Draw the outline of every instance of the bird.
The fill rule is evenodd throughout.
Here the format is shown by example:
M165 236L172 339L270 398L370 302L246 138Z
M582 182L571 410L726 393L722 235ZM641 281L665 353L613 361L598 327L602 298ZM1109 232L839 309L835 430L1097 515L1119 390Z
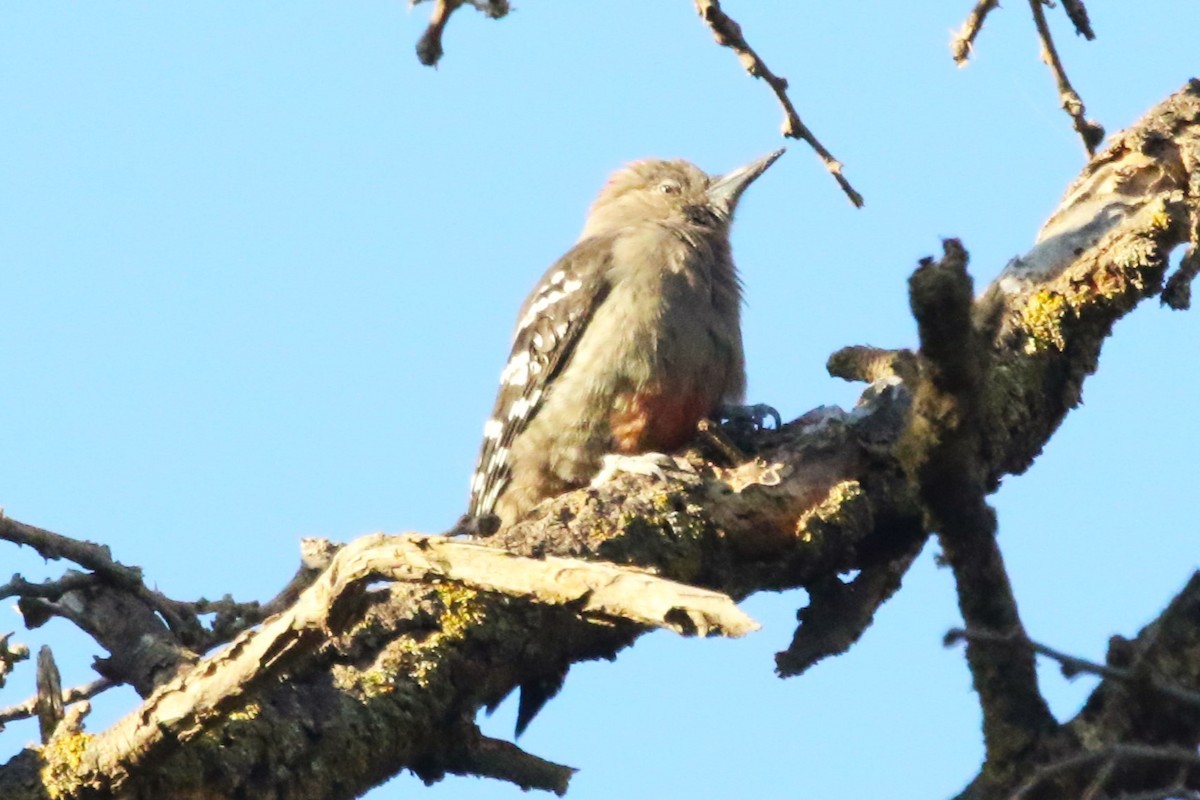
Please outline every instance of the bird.
M490 532L513 524L541 501L589 483L609 459L675 451L692 439L700 421L742 401L747 378L740 325L741 283L731 255L730 234L733 215L743 192L783 154L782 149L720 176L711 176L685 160L645 159L628 164L611 175L592 204L577 243L545 272L518 312L512 346L471 481L468 519L492 521L480 529Z

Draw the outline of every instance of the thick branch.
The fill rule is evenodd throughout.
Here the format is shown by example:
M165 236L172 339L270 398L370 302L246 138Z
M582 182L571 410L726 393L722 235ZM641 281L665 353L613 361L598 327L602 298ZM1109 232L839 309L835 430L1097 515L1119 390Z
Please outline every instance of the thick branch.
M1106 664L1094 671L1105 676L1079 714L1038 750L1015 764L1007 785L998 785L985 772L960 795L961 800L1046 796L1064 797L1097 796L1126 796L1169 788L1176 785L1180 763L1194 764L1200 737L1200 710L1195 701L1200 694L1200 606L1200 573L1196 573L1156 620L1148 624L1132 642L1115 636L1111 642ZM1008 647L1031 648L1031 642L1009 641ZM1085 668L1085 663L1074 659L1067 661L1075 670ZM1095 767L1120 761L1120 769ZM1046 650L1058 659L1061 654Z
M973 287L966 270L966 255L958 241L946 241L943 261L925 263L910 279L910 300L918 325L926 373L915 394L912 425L900 447L901 458L917 485L955 577L959 606L968 627L1024 636L1014 596L996 539L996 516L986 502L987 473L982 444L984 394L990 366L990 349L977 333L972 322ZM967 657L983 712L987 762L995 770L1036 745L1043 734L1055 729L1055 723L1039 690L1033 654L1027 650L973 640L968 642Z

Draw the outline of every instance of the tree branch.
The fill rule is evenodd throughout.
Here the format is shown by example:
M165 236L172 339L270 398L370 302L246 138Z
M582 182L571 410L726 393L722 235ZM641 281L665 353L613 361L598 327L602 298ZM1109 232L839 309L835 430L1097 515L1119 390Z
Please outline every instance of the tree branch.
M951 53L956 63L961 67L966 66L973 48L974 42L981 30L988 14L999 6L999 0L977 0L976 4L969 14L962 27L951 41Z
M745 40L739 24L721 10L719 0L695 0L695 6L699 15L710 29L717 43L734 51L745 70L753 77L763 79L770 87L784 111L785 117L782 129L782 136L805 141L815 152L855 207L863 207L863 197L855 190L844 176L842 170L843 166L820 142L801 120L788 94L788 80L772 72L762 59Z
M635 605L643 621L623 622L626 592L592 595L608 584L583 582L584 593L540 586L525 598L504 594L515 571L459 581L427 538L411 560L396 566L373 547L395 542L367 539L348 546L290 608L158 688L133 714L101 734L65 733L40 750L26 750L0 770L0 796L10 799L272 796L351 797L406 767L429 781L451 770L489 769L462 757L475 715L513 690L582 660L611 657L642 633L649 619L684 629L734 628L685 598ZM925 539L924 506L953 523L960 511L919 496L904 467L929 462L909 428L938 418L917 407L911 387L892 376L870 387L854 412L820 408L776 430L755 434L752 459L734 466L707 463L699 452L687 454L697 472L657 482L631 475L554 499L488 541L502 565L517 555L588 559L640 566L629 578L636 586L657 576L738 598L755 591L824 585L841 574L889 562ZM1011 265L974 306L972 326L989 363L972 412L981 422L977 443L967 448L979 460L973 483L992 491L1000 476L1026 468L1075 402L1113 322L1160 289L1172 247L1188 240L1196 204L1200 84L1193 84L1164 103L1089 165L1031 252ZM1200 718L1157 693L1133 692L1105 681L1078 719L1022 760L1032 770L1086 743L1100 747L1131 740L1180 742L1200 729ZM1200 684L1200 646L1195 644L1200 578L1153 626L1113 656L1134 671L1154 669L1189 690ZM940 365L942 393L959 394L954 352L938 356L937 337L925 334L923 359ZM982 517L976 492L972 498L967 521ZM980 527L960 535L983 539Z
M1070 83L1058 53L1042 7L1046 0L1028 0L1040 43L1042 60L1050 68L1059 92L1061 107L1072 118L1075 130L1079 133L1089 157L1094 155L1104 136L1104 127L1085 117L1086 111L1082 100ZM960 67L966 66L978 35L988 14L999 6L998 0L978 0L958 33L952 38L950 46L952 57ZM1078 33L1090 41L1095 38L1083 0L1063 0L1063 8Z
M910 278L910 302L918 324L924 375L915 392L912 423L899 447L900 459L917 486L955 578L959 607L968 627L1024 636L1016 602L995 536L996 516L985 500L987 483L982 440L984 396L990 368L989 347L976 331L972 319L973 286L966 270L967 255L956 240L947 240L942 262L926 261ZM989 775L1012 762L1014 756L1032 748L1057 725L1039 691L1034 658L1029 651L969 639L966 654L981 706Z
M507 0L433 0L434 6L428 26L416 45L417 58L424 66L436 66L444 53L442 42L445 29L452 14L463 5L470 5L490 18L499 19L507 15L511 9ZM410 0L410 5L414 6L427 0Z
M1041 58L1051 70L1056 82L1062 108L1072 119L1076 132L1079 133L1089 157L1094 155L1104 136L1104 128L1097 123L1086 118L1086 110L1082 100L1070 83L1056 48L1042 7L1044 0L1028 0L1041 44ZM1085 11L1079 16L1082 4L1077 1L1066 8L1078 30L1081 23L1090 32ZM1071 14L1072 8L1077 13Z

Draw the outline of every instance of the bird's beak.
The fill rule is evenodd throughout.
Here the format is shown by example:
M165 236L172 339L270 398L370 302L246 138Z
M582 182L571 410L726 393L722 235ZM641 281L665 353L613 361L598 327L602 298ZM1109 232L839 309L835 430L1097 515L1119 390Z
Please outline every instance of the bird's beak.
M715 179L708 188L707 193L710 202L727 216L731 216L741 195L748 186L771 166L786 150L782 148L772 153Z

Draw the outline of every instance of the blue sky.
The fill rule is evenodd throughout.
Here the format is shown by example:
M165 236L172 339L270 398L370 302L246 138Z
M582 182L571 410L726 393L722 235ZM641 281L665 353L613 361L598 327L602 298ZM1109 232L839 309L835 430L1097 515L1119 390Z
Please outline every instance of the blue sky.
M683 157L719 173L779 147L780 114L766 87L747 78L683 3L525 3L500 23L465 10L452 20L439 69L421 68L412 53L428 7L409 13L402 2L39 2L0 5L0 296L3 300L0 505L17 520L105 543L172 597L268 598L293 574L301 535L345 540L375 530L443 530L458 516L518 305L535 280L575 239L588 204L610 171L635 157ZM858 389L824 374L826 356L844 344L914 345L904 282L917 260L954 235L967 245L980 287L1025 248L1083 162L1082 149L1060 110L1023 3L995 11L967 70L955 69L946 44L972 3L879 4L869 14L834 4L728 2L724 4L771 67L791 80L795 103L868 201L856 212L798 142L742 200L733 242L746 287L745 331L752 401L772 402L788 418L821 404L852 405ZM654 633L614 663L581 665L520 742L532 752L579 768L570 797L944 797L973 777L981 756L978 713L960 650L943 650L940 636L958 621L950 574L934 566L931 547L857 648L793 681L774 679L772 653L788 644L802 593L754 596L744 604L765 629L741 641L697 641ZM1184 514L1200 435L1190 420L1200 322L1149 303L1118 325L1084 399L1027 475L1009 479L996 497L1003 547L1030 634L1063 650L1100 659L1110 634L1135 634L1198 567L1194 522ZM1115 132L1194 75L1200 4L1093 4L1096 43L1075 38L1059 10L1049 10L1065 62L1093 117ZM494 782L452 778L428 791L406 775L371 797L518 798L518 789ZM87 681L95 646L59 622L17 639L54 643L67 683ZM1064 681L1050 665L1042 673L1055 713L1073 715L1091 683ZM101 727L132 706L128 692L100 700L90 724ZM4 550L3 573L57 574L26 554ZM17 724L0 737L5 757L37 732ZM0 706L24 699L33 677L21 672L4 691ZM516 710L507 704L485 726L494 735L508 735ZM5 607L0 632L19 628L19 616Z

